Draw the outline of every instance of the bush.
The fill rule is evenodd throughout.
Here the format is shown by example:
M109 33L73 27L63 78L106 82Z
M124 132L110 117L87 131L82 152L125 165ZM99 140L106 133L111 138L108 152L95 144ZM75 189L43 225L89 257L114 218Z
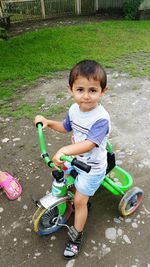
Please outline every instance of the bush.
M125 19L129 19L133 20L138 19L139 9L138 11L140 4L144 1L142 0L125 0L125 2L123 4L123 11Z
M8 38L7 32L5 28L0 27L0 39L3 39L7 40Z

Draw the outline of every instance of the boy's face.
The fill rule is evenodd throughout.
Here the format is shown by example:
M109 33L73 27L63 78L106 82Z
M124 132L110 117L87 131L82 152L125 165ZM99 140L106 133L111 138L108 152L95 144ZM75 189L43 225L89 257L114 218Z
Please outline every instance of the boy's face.
M93 79L88 80L88 79L82 76L79 76L75 81L73 84L72 89L70 88L71 95L73 96L76 103L80 106L80 110L84 112L90 111L90 110L94 109L97 105L99 100L104 92L108 88L103 89L103 93L100 86L100 82Z

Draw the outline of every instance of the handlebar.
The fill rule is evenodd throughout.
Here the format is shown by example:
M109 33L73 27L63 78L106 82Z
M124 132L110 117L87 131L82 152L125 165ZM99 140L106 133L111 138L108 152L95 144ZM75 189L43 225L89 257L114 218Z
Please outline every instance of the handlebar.
M88 173L90 172L91 168L92 167L83 162L78 160L79 159L73 158L65 155L60 158L60 159L71 163L72 166L75 166L80 169Z
M53 168L55 167L53 163L50 159L48 153L46 151L45 141L44 139L43 130L42 128L43 124L42 122L38 122L36 125L36 126L38 129L38 133L40 144L40 148L42 153L42 157L43 157L46 163L49 167ZM80 169L88 173L90 171L91 167L92 166L90 166L85 163L80 161L75 158L73 158L70 156L62 155L64 156L61 156L60 160L69 162L73 166L75 166ZM61 168L60 166L60 170L61 172Z

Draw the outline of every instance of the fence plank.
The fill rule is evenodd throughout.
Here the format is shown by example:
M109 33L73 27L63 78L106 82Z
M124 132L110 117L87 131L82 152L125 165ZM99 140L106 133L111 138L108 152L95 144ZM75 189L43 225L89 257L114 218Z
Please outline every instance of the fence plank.
M98 0L95 0L94 4L95 10L96 11L97 11L99 7L99 3Z
M75 13L78 15L82 14L81 13L81 0L75 0Z
M40 0L41 2L41 7L42 17L44 20L46 16L45 15L45 5L44 0Z

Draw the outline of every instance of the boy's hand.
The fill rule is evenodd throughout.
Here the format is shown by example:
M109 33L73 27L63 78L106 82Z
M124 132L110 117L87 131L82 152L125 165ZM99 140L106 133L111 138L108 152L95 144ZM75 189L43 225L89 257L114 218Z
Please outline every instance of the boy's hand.
M40 122L43 124L43 128L48 127L48 121L45 117L41 115L37 115L35 118L35 122L34 120L35 125Z
M53 156L52 161L54 164L56 169L60 169L58 167L62 165L64 164L62 163L65 162L60 160L61 156L62 156L65 154L60 151L59 151Z

